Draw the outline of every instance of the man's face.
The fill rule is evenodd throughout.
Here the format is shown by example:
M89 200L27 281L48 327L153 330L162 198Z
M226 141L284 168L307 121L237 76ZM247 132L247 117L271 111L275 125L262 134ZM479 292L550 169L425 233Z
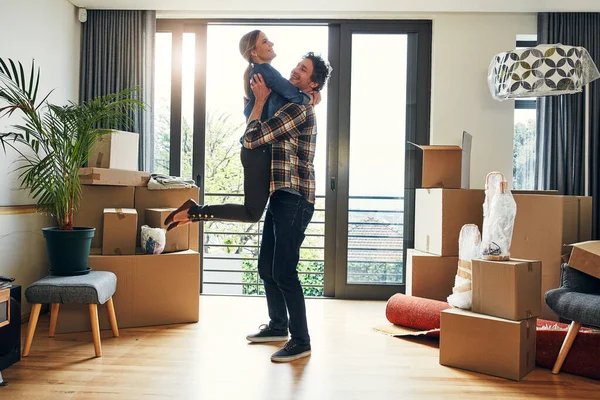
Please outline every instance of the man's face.
M313 73L313 63L311 59L305 58L298 63L296 67L292 70L289 81L297 88L306 92L310 91L317 86L317 83L311 81L311 77Z

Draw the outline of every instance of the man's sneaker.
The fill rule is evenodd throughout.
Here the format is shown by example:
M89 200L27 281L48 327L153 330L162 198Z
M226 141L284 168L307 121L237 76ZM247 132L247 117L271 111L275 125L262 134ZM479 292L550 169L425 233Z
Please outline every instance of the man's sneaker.
M261 343L268 342L275 342L286 341L288 338L288 333L287 329L283 330L279 330L271 328L268 324L263 324L259 326L259 332L254 334L250 334L245 338L251 342Z
M276 352L271 356L271 360L275 362L288 362L296 360L305 357L309 356L311 353L311 348L310 344L306 345L301 345L292 340L289 340L282 349Z

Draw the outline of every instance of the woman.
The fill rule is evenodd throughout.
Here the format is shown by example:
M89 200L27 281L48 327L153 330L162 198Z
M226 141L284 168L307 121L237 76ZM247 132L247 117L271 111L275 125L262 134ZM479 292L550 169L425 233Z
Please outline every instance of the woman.
M267 145L252 150L242 147L240 154L241 161L244 171L244 204L198 205L191 198L166 218L165 223L169 230L187 223L208 220L225 220L245 222L258 222L262 215L269 197L270 172L271 168L271 147ZM263 110L261 121L265 121L272 117L281 107L290 102L301 104L309 104L314 102L313 97L295 87L269 64L277 56L273 49L273 44L261 30L254 30L244 35L240 40L239 49L242 56L249 64L244 74L245 106L244 113L247 119L253 108L255 99L250 87L252 80L264 80L266 84L272 91ZM317 92L316 101L320 99Z

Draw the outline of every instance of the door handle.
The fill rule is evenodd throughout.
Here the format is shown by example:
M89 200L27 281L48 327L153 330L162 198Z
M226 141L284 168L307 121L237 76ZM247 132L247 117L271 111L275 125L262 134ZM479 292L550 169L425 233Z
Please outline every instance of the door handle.
M335 191L336 189L336 179L335 177L331 177L330 180L330 187L331 191Z
M198 174L196 176L196 184L199 188L201 185L201 176L202 175Z

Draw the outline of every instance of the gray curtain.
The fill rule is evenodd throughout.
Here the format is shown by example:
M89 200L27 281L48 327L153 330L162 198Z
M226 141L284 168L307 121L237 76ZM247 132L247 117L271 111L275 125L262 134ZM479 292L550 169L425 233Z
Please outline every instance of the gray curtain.
M537 105L537 133L536 188L541 189L557 189L561 194L572 195L583 195L585 190L584 173L584 141L585 137L584 94L576 94L538 98ZM543 44L561 43L567 45L582 46L587 49L596 65L600 66L600 13L538 13L538 43ZM593 197L593 239L600 239L600 113L600 79L589 84L590 94L589 112L590 118L590 134L589 177L590 193Z
M156 26L156 11L89 10L87 22L83 23L82 32L79 101L85 101L96 97L118 92L127 88L138 86L142 88L142 101L147 104L146 110L141 110L131 115L134 125L126 129L140 134L139 159L140 170L150 171L153 164L153 121L152 114L154 94L154 46ZM125 127L113 127L118 130Z

